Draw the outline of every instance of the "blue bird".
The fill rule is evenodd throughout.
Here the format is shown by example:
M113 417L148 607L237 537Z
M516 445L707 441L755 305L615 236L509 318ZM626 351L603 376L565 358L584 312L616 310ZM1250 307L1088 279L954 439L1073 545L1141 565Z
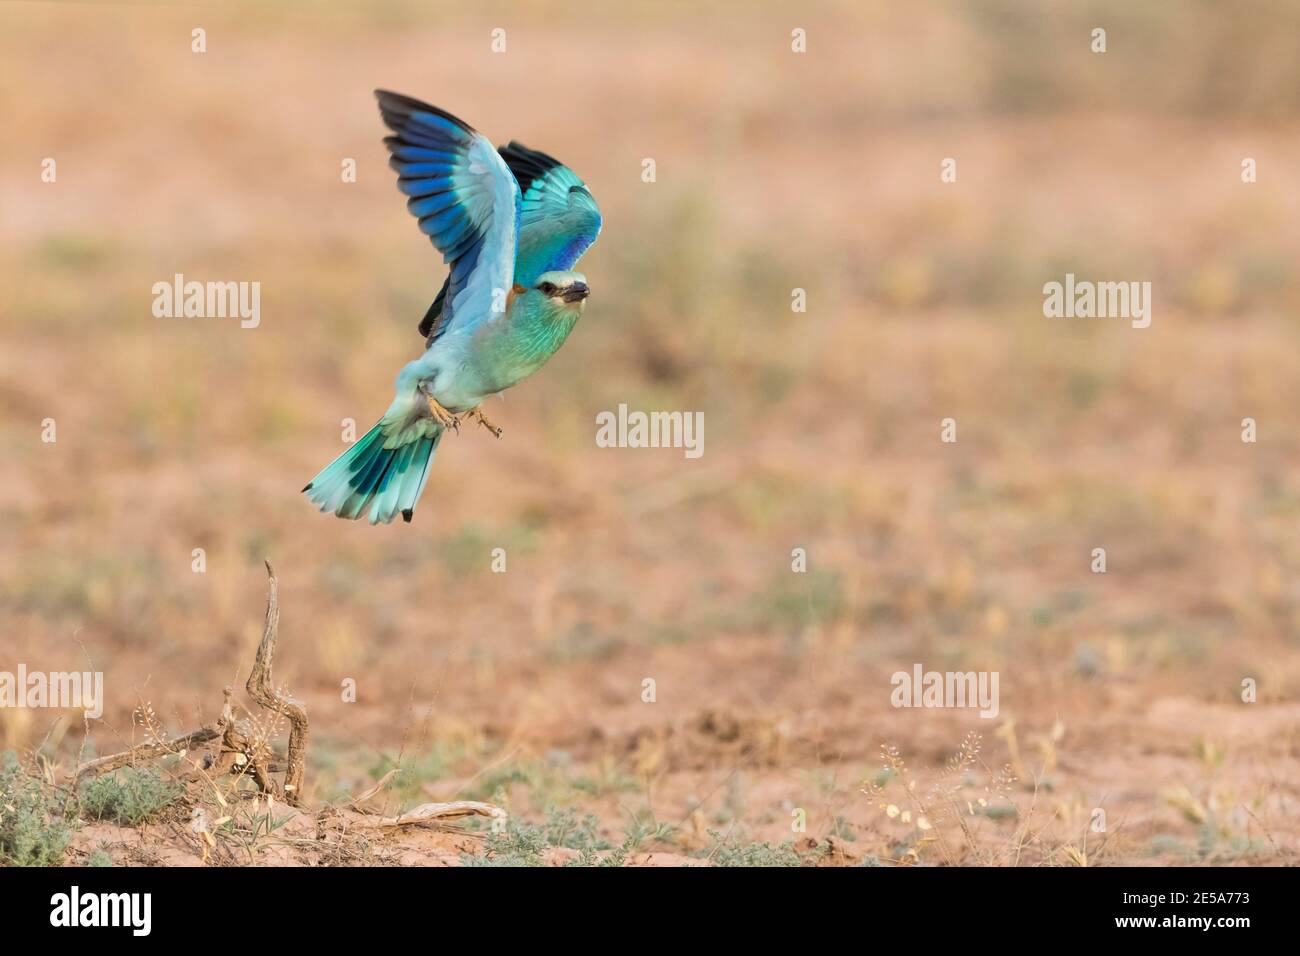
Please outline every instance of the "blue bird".
M399 94L377 90L381 118L392 133L384 139L409 209L450 268L450 274L418 328L427 341L423 356L405 365L396 378L396 398L376 425L307 484L303 493L323 511L345 518L390 523L398 513L409 523L426 483L433 455L447 428L459 431L461 415L484 426L499 438L501 431L482 414L481 401L531 376L561 347L583 312L589 290L584 275L571 269L598 236L602 222L597 204L581 179L555 158L512 141L496 150L487 138L447 111Z

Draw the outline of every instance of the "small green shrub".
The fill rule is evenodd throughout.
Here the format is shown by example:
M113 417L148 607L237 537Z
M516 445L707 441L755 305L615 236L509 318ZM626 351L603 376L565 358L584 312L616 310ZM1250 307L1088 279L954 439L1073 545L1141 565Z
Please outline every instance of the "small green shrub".
M635 841L631 838L617 849L599 835L597 819L592 813L579 818L572 810L552 808L544 824L534 826L511 818L504 833L489 833L485 842L485 853L481 856L462 854L462 863L467 866L512 867L529 867L546 865L543 855L548 848L561 847L578 850L580 856L564 864L568 866L622 866Z
M789 842L776 845L764 842L742 844L723 837L715 831L709 830L709 834L715 841L714 846L708 851L707 856L715 867L798 867L804 865L804 860Z
M528 825L511 818L504 832L487 834L483 855L462 854L461 861L463 865L475 867L533 867L545 865L541 855L549 847L544 827Z
M107 774L91 781L82 788L80 800L83 815L89 819L107 821L124 825L137 826L152 818L176 801L184 790L179 784L168 780L152 770L141 770L127 767L114 774Z
M10 866L49 866L61 864L73 831L66 823L57 789L27 772L12 753L5 753L0 761L0 863Z

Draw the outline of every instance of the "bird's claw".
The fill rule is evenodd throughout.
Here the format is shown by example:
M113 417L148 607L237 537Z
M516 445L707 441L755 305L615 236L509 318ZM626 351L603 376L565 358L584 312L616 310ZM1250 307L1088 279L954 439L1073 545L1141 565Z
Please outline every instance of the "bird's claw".
M477 406L465 413L468 417L477 422L491 432L495 438L500 439L502 435L503 430L490 421L484 414L480 406Z
M459 418L446 409L431 396L426 396L432 416L445 428L449 428L459 433Z
M431 396L426 396L432 416L443 428L452 430L459 434L462 416L452 413ZM460 414L466 418L477 422L489 430L496 438L501 439L502 429L490 421L483 413L480 405Z

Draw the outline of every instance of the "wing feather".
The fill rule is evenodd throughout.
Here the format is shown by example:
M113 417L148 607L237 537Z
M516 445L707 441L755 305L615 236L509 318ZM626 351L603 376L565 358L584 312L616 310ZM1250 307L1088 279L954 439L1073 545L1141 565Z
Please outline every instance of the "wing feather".
M543 152L529 149L515 140L498 150L517 182L520 192L519 237L513 280L516 285L531 286L542 273L555 270L571 270L601 231L602 219L598 206L585 184L573 171L556 159ZM433 341L442 328L451 278L449 276L419 325L420 334Z
M602 218L597 204L583 181L572 170L550 155L524 146L515 140L498 150L517 180L521 191L520 238L514 276L515 283L530 287L543 272L570 270L596 239L602 226Z
M384 141L390 153L390 165L398 174L398 189L408 197L408 208L450 267L450 274L440 298L442 305L428 333L434 338L454 329L470 328L495 316L496 291L512 287L518 238L520 191L513 173L487 139L457 117L421 101L384 90L375 91L384 123L393 132Z

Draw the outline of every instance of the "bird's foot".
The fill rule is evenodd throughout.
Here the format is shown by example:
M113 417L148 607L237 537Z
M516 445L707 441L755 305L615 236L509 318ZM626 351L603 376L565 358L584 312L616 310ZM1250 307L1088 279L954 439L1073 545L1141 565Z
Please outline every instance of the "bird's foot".
M436 399L431 396L426 396L430 410L434 418L446 429L451 429L459 433L459 418L442 406Z
M490 421L483 412L480 404L472 409L465 413L468 418L477 422L486 428L499 440L502 435L502 429Z

